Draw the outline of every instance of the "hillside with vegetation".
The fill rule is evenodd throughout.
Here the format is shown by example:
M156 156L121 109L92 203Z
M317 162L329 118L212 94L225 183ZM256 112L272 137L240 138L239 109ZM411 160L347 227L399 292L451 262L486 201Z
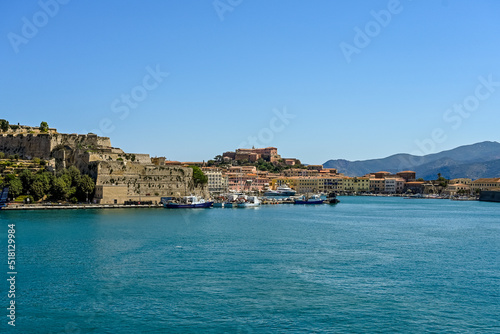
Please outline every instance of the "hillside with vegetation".
M79 170L73 166L61 170L54 174L46 169L46 162L37 158L30 160L21 160L14 155L6 158L4 154L0 151L0 183L2 187L9 187L9 197L18 202L32 203L44 200L57 202L66 201L74 203L83 202L87 202L92 198L95 187L95 182L90 176L81 174Z

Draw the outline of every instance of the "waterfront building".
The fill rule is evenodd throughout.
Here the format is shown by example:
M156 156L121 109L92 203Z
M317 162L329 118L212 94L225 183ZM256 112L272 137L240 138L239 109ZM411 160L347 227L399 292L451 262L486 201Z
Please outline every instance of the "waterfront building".
M410 192L414 194L423 194L424 192L424 181L409 181L411 182L406 182L404 190L404 192Z
M312 177L317 176L319 175L319 171L315 169L311 169L293 168L289 168L291 169L286 169L282 171L282 175L286 177Z
M404 171L396 173L396 177L397 176L405 180L405 182L409 182L417 180L416 179L416 172L412 171Z
M274 190L281 186L286 185L300 193L320 193L339 192L343 192L344 188L343 186L345 177L341 176L335 176L303 176L281 177L275 178L270 181L270 188Z
M472 192L483 191L496 191L500 190L500 178L481 178L471 182L471 190Z
M214 193L223 193L227 192L229 188L228 185L228 176L223 174L221 170L217 168L207 167L202 168L203 173L207 176L208 180L208 184L207 184L209 192Z
M227 171L230 173L255 173L257 172L257 168L254 166L230 166Z
M386 171L378 171L380 172L373 173L374 177L379 179L383 179L383 178L391 176L391 173Z
M355 193L366 192L370 191L370 178L368 177L355 177L351 178L349 177L345 177L343 181L343 191L351 193Z
M277 187L286 185L295 190L296 182L296 178L292 177L279 177L271 179L270 184L270 189L276 190L278 188Z
M469 178L458 178L450 180L450 184L459 184L470 185L472 182L473 181Z
M371 177L369 180L369 182L370 192L375 193L380 193L385 192L386 187L385 184L385 179L383 178L379 178Z
M226 175L228 179L228 189L231 191L243 191L245 188L244 174L242 173L233 173L227 172Z
M454 196L462 194L470 194L470 186L469 184L457 183L451 183L447 185L447 187L443 190L443 194L448 194L446 195Z
M324 190L324 180L320 178L316 177L294 177L295 179L295 187L294 189L299 193L305 194L306 193L314 193L323 192Z
M404 189L405 183L406 183L404 179L400 178L392 177L389 177L385 178L385 188L384 192L389 194L402 193Z

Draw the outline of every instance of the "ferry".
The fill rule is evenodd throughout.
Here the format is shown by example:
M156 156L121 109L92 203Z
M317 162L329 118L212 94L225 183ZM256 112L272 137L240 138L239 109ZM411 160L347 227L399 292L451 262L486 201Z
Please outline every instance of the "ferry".
M265 192L264 195L265 196L294 196L296 193L296 191L292 189L288 186L287 185L283 185L278 187L277 190L270 190Z
M206 201L202 198L200 198L196 196L184 196L179 202L171 201L164 203L164 208L172 209L173 208L209 208L212 206L213 202L209 201Z
M322 199L320 195L314 194L316 195L307 196L303 196L299 199L294 200L294 204L323 204L324 200Z

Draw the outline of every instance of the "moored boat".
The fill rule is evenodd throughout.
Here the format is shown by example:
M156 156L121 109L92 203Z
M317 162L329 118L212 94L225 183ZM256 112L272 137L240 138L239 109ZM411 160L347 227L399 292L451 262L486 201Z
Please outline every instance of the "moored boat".
M337 198L336 195L337 194L333 192L328 194L326 199L325 202L327 204L336 204L340 202Z
M230 208L237 207L237 200L239 195L237 194L230 194L227 198L227 199L223 204L225 209L226 208Z
M265 192L264 195L265 196L294 196L296 193L297 192L289 187L290 186L285 185L281 185L283 186L279 186L276 190L270 190Z
M237 206L240 208L255 207L260 205L261 203L257 196L247 196L249 197L245 200L238 203Z
M295 200L294 204L323 204L325 200L321 199L320 195L314 194L316 195L306 196L302 196L302 198L298 199Z
M213 202L209 201L205 201L203 198L199 198L196 196L185 196L179 201L171 201L164 203L164 208L170 208L168 209L177 208L208 208L212 206Z

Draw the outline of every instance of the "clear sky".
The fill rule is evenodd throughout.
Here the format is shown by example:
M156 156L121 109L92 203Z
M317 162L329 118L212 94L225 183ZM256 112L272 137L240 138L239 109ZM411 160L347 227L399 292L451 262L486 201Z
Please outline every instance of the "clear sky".
M0 1L0 117L15 123L34 125L46 121L61 132L74 133L92 132L111 137L112 145L133 153L145 153L182 161L202 161L241 146L276 146L283 157L298 157L305 163L315 164L338 158L353 160L385 157L397 153L430 153L485 140L500 141L500 1L404 0L399 1L259 0L71 1L65 0L19 1Z

